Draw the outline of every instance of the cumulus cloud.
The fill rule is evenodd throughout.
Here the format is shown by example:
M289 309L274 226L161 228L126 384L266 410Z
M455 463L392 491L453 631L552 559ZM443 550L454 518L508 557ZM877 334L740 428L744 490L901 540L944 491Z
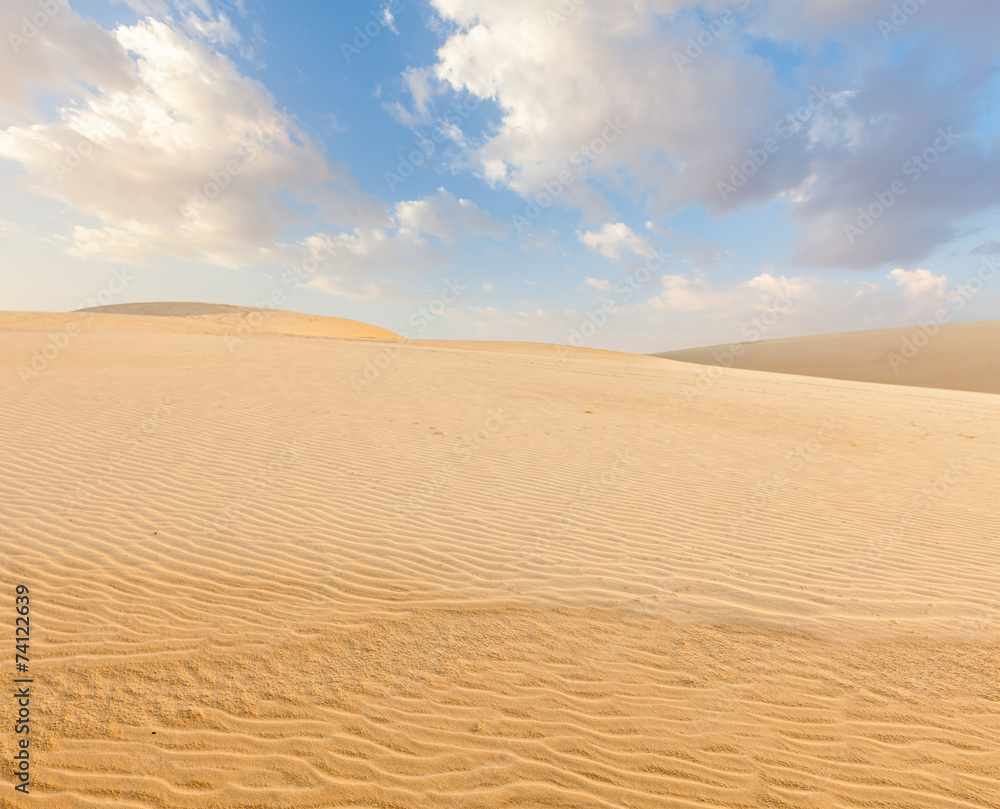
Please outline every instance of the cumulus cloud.
M746 281L733 283L712 283L702 273L691 276L668 274L661 278L662 290L648 300L644 306L654 309L682 312L725 312L779 309L789 313L802 310L814 315L824 307L850 309L860 302L869 307L868 316L879 317L886 302L891 301L895 315L902 316L907 312L922 311L921 307L944 303L947 296L948 278L925 269L909 270L898 268L884 276L895 282L895 288L868 281L830 281L809 277L788 277L765 271Z
M0 132L0 156L19 162L27 171L18 180L27 190L63 201L100 223L75 226L69 251L78 257L134 262L164 255L234 267L268 264L299 266L308 259L318 260L316 272L298 280L327 292L365 298L406 294L400 276L419 268L440 267L455 257L427 240L430 235L450 248L458 237L504 236L508 228L469 200L459 198L442 188L426 198L400 202L394 208L359 191L344 169L330 164L319 146L285 113L261 84L241 74L233 62L212 45L235 41L224 18L202 4L176 0L170 7L185 23L148 19L108 34L98 27L85 29L99 40L104 35L125 61L120 75L131 83L86 88L73 84L70 102L58 110L55 121L9 126ZM282 238L289 228L311 225L314 234L295 243ZM137 10L156 11L147 2L135 3Z
M243 39L233 26L228 16L221 13L216 16L205 17L193 12L188 12L183 17L185 29L193 35L197 35L216 45L224 47L239 44Z
M603 292L609 292L613 287L612 282L606 279L597 279L589 277L584 277L584 283L597 290Z
M264 253L271 263L301 267L310 258L316 267L298 278L308 287L330 293L359 298L407 298L408 277L421 270L439 269L454 261L457 256L451 248L457 237L502 236L507 232L506 226L495 221L468 200L457 198L441 187L436 194L420 199L400 202L395 206L393 220L382 228L356 228L349 232L334 233L318 232L296 244L282 244ZM485 283L482 288L489 293L494 288L493 283Z
M86 86L100 86L111 92L127 92L136 82L134 66L125 48L113 35L91 20L84 19L63 0L40 3L35 0L4 0L0 5L0 27L4 40L0 49L0 124L24 119L32 113L32 95L39 90L55 92L77 92Z
M654 314L660 312L674 324L675 331L664 337L665 350L693 345L708 345L737 340L751 340L795 335L908 325L944 311L948 319L958 315L954 290L949 292L948 278L925 269L910 271L896 269L884 276L894 284L869 281L831 280L808 276L785 277L767 269L748 281L738 282L711 281L703 275L688 276L668 275L661 279L661 287L648 300L630 309L631 315L642 319L645 313L653 314L653 322L662 322Z
M608 313L600 329L584 342L588 346L646 353L706 345L798 335L907 326L935 317L941 322L958 321L967 310L966 305L977 298L974 290L962 289L968 279L949 280L926 269L911 275L888 273L873 280L851 278L834 280L810 276L785 276L766 264L753 278L743 281L730 281L702 273L666 275L642 288L636 297L625 298L610 281L587 278L577 291L594 296L571 309L545 300L517 301L506 307L468 307L455 318L473 324L483 339L527 340L579 345L582 324L593 323L590 315L599 309ZM610 311L601 305L612 303Z
M338 232L319 231L297 242L277 244L262 251L262 258L266 263L286 268L280 272L281 281L290 286L299 286L357 299L405 299L412 296L410 288L420 272L443 267L455 259L454 255L413 232L389 228L368 228L358 227L350 231Z
M426 244L421 240L413 238L394 238L384 230L359 228L350 233L317 234L305 240L303 244L293 248L296 252L304 251L306 256L296 256L302 260L310 256L318 259L319 269L304 286L328 293L363 299L372 299L385 296L395 286L391 278L403 267L410 266L417 258L416 254L426 251Z
M648 258L657 255L656 250L647 238L638 234L622 222L605 224L599 231L576 232L580 241L592 251L614 261L620 259L623 254L631 253L637 256Z
M27 190L61 200L99 223L75 226L68 250L77 257L140 262L159 254L235 267L265 264L298 268L311 259L314 270L285 279L330 293L359 298L406 296L406 274L446 264L455 258L448 248L460 237L503 236L508 229L472 202L455 196L443 188L428 198L399 202L394 209L358 190L343 168L329 164L321 148L285 113L261 84L248 78L211 44L233 40L225 26L205 28L208 10L197 5L186 13L184 28L166 20L147 19L107 36L128 62L122 74L132 82L112 90L99 82L91 90L74 84L70 99L49 122L10 126L0 132L0 155L20 163L27 171L18 180ZM313 235L291 243L282 237L291 228L313 226Z
M313 206L318 217L329 223L376 226L389 222L386 205L358 191L344 168L330 165L319 147L279 109L265 87L241 74L229 58L167 23L150 19L115 31L114 43L129 59L136 82L125 93L102 85L60 109L55 122L9 127L0 134L0 155L21 163L28 171L20 180L31 191L59 199L100 220L100 226L75 228L73 252L82 257L135 261L160 253L236 267L256 263L261 249L275 242L281 230L301 220L300 207Z
M900 268L896 268L889 273L889 277L895 280L898 286L902 287L908 297L916 298L929 292L943 298L947 287L948 280L946 276L936 276L927 269L918 269L910 271Z
M565 169L583 171L617 189L637 179L656 196L661 207L675 207L712 185L719 164L737 154L741 136L751 137L762 108L779 108L769 70L758 60L739 67L711 58L700 71L679 71L664 49L664 23L686 4L680 0L622 4L613 0L591 0L556 25L546 17L550 7L525 0L499 4L469 0L437 0L436 11L458 27L439 51L434 74L454 89L496 99L503 116L497 132L478 148L474 156L490 180L503 183L524 195L539 190ZM588 208L595 216L605 212L592 186L581 180L566 187L563 198ZM697 21L691 14L674 33L681 44L687 31L697 32ZM718 46L722 52L730 49L724 42Z
M457 198L443 187L438 189L437 194L421 200L403 201L395 205L395 216L400 227L414 232L432 235L451 245L457 235L470 236L489 236L500 237L506 235L508 229L505 224L497 221L470 200Z
M1000 7L992 0L923 5L894 31L879 25L893 10L866 0L790 0L786 3L589 0L553 22L552 7L529 0L431 0L448 33L433 65L433 75L452 91L495 100L501 114L498 126L468 140L470 157L485 178L531 198L568 170L560 201L583 209L590 221L608 218L608 200L618 193L645 200L650 211L664 217L696 204L721 217L747 206L782 201L800 230L795 260L807 266L861 269L913 264L956 235L965 219L997 205L1000 195L995 175L998 138L982 134L978 117L996 72L995 33L1000 22ZM850 240L843 229L899 179L907 188L858 239ZM793 85L757 49L760 42L804 54ZM819 56L823 46L847 43L858 56L854 72L833 74ZM955 132L955 138L918 180L905 163L933 146L940 128ZM426 81L415 96L421 110L428 111ZM607 122L618 120L622 132L611 133Z
M260 25L252 24L250 42L246 41L233 23L233 19L248 17L245 0L112 0L112 2L123 2L142 16L165 20L177 24L190 35L223 49L236 49L244 59L255 60L257 46L265 42Z
M802 295L807 283L801 278L777 277L770 273L764 272L747 281L733 284L714 285L700 273L692 277L676 274L664 275L661 279L662 291L648 300L645 306L658 310L684 312L698 312L739 309L758 310L790 305Z

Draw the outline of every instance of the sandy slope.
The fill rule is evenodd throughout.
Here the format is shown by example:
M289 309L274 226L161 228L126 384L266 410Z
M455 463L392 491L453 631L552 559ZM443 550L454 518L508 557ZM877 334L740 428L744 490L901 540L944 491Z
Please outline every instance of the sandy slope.
M224 335L164 330L152 317L97 315L24 382L19 371L76 315L8 318L0 328L0 541L6 621L13 626L13 584L31 586L35 730L32 803L47 809L263 807L914 807L1000 807L1000 530L995 503L1000 464L1000 401L994 395L733 371L691 396L700 366L606 352L395 341L292 338L258 333L228 350ZM12 699L0 700L0 770L11 773ZM0 806L27 806L4 784Z
M996 393L1000 393L1000 321L980 322L865 331L756 341L664 352L654 356L698 364L859 381Z
M395 333L369 324L347 319L308 315L290 311L192 302L156 302L152 303L120 304L77 310L84 316L106 315L125 316L155 316L160 320L134 322L127 319L118 324L119 328L147 330L192 331L246 336L250 333L356 338L399 338ZM105 328L115 327L110 323Z

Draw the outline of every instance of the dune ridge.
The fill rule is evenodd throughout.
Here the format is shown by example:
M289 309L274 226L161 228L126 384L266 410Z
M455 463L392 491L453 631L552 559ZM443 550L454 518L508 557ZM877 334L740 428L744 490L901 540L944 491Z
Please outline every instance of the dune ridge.
M919 326L741 342L657 353L652 356L704 365L858 381L994 393L1000 393L1000 321L978 322Z
M137 317L143 319L119 321L117 327L132 330L150 329L245 335L284 335L358 338L401 338L391 331L365 323L348 319L311 315L279 309L192 302L152 302L148 303L115 304L75 310L88 318L112 315L118 318ZM104 328L113 327L113 320Z
M216 335L125 322L140 315L97 315L33 378L17 376L51 331L78 315L0 319L0 428L9 448L0 458L4 587L28 583L37 624L32 666L41 695L34 799L53 809L114 806L196 809L268 807L810 807L997 807L1000 754L1000 588L1000 526L993 501L1000 467L1000 415L993 395L732 370L691 400L699 365L609 352L382 340L248 339L231 353ZM360 391L350 380L390 347L392 360ZM10 772L11 700L3 700L1 766Z

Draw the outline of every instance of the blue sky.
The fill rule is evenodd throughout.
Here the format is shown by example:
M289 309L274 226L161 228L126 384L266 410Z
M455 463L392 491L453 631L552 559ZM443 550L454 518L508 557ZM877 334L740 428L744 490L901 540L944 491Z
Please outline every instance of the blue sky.
M393 3L308 0L6 0L0 12L0 308L63 311L96 302L195 300L251 305L278 299L282 308L367 321L415 337L541 341L645 352L763 337L997 318L1000 289L995 267L1000 254L997 76L1000 5L992 0L693 2L686 0L428 0ZM414 314L439 296L447 279L462 292L427 329L417 331ZM116 271L130 279L123 289L108 287Z

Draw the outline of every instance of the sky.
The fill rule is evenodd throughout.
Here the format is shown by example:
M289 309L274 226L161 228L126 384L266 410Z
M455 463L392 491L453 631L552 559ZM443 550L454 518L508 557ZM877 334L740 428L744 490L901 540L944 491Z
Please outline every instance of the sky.
M993 0L211 0L2 0L0 21L0 310L64 311L97 305L173 299L271 307L369 322L411 338L533 341L646 353L741 340L991 319L1000 317L1000 73L1000 2Z

